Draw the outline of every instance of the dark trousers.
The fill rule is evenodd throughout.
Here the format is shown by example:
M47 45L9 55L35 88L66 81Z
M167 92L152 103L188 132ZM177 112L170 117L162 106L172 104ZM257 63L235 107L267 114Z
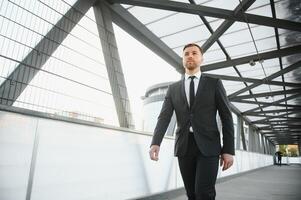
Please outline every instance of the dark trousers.
M190 133L189 138L189 143L188 147L187 152L184 156L178 157L178 160L180 169L187 195L189 200L215 200L216 193L215 188L216 179L218 171L219 156L206 157L200 152L196 144L194 137L192 133Z

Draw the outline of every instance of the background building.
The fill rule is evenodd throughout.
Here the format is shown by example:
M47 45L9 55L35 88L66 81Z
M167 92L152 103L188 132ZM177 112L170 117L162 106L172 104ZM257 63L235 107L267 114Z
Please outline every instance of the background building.
M152 86L148 88L145 94L146 95L142 97L143 103L143 110L142 129L143 131L152 132L153 132L156 125L158 116L160 112L165 96L169 85L173 83L171 82L167 82L165 83L157 84ZM175 112L173 115L170 123L167 130L166 135L171 136L173 136L176 129L176 121Z

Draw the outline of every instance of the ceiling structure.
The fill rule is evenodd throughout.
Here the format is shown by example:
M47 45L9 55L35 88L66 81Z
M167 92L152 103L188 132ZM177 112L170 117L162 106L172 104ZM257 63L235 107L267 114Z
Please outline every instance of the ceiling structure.
M204 63L202 67L202 72L210 76L222 79L230 101L233 112L243 117L244 120L254 127L274 144L301 144L301 136L301 2L297 0L262 0L258 1L252 0L231 0L227 1L213 0L180 0L176 1L158 0L107 0L107 4L111 11L113 21L122 28L173 66L179 73L183 73L181 57L183 46L188 43L198 43L204 50Z

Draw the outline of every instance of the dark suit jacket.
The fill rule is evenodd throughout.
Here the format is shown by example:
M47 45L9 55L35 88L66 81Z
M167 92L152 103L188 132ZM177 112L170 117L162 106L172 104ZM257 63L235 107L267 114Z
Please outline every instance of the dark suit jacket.
M198 87L194 103L194 104L190 110L185 93L184 79L181 80L169 86L157 123L151 145L160 145L165 133L173 113L175 110L177 121L177 127L175 139L175 147L174 152L175 156L181 156L185 155L187 148L189 132L189 127L192 126L194 131L194 136L197 144L201 152L206 156L216 156L222 153L228 153L234 155L235 152L234 147L234 132L232 115L229 106L229 102L224 88L220 80L202 75ZM222 122L223 143L223 147L221 147L220 136L217 126L216 116L217 110L219 114Z

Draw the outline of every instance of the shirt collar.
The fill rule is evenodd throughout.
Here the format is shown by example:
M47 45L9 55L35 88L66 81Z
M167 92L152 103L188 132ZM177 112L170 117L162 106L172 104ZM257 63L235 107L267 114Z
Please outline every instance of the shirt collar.
M200 79L201 75L201 71L198 71L198 72L194 74L194 77L195 75L197 79ZM186 80L191 76L193 75L189 75L186 73L185 73L185 80Z

